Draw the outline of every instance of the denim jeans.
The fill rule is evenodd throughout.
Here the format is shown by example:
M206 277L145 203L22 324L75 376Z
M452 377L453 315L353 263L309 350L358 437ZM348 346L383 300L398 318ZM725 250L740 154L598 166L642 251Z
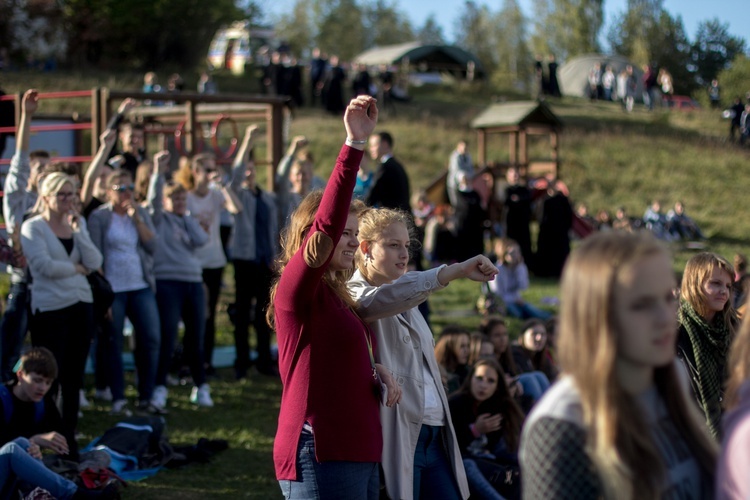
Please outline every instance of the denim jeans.
M77 489L75 484L49 469L39 460L30 456L27 451L29 446L29 441L25 438L18 438L0 447L0 500L8 500L18 498L16 490L20 481L43 488L56 498L61 499L71 498Z
M476 497L480 500L504 500L504 497L499 494L482 473L474 460L470 459L463 459L463 462L467 478L471 492L472 498Z
M109 364L110 384L113 400L124 399L124 371L122 359L123 331L126 315L133 325L135 340L134 358L136 369L139 401L150 401L155 386L156 374L159 359L160 339L160 320L155 295L150 287L138 290L116 293L112 307L112 315L111 336L107 351L109 355L105 357Z
M506 306L507 316L516 318L525 319L538 318L544 320L551 318L552 314L546 311L540 309L525 301L523 304L511 303L507 303Z
M14 378L12 370L20 356L21 347L28 329L29 307L30 295L27 283L11 283L6 303L6 307L0 327L0 383Z
M442 500L461 499L461 495L448 458L444 437L444 427L422 425L415 452L414 458L413 499L425 498L429 499L438 498Z
M156 296L161 326L161 342L156 381L156 385L166 385L166 380L174 350L180 317L184 321L185 329L183 341L184 351L184 358L188 363L194 383L197 387L205 383L205 369L203 363L203 348L206 312L206 306L203 282L190 282L171 280L157 280L157 291Z
M524 394L532 398L535 402L539 400L546 390L550 387L550 383L545 374L538 371L523 373L518 376L518 382L522 385Z
M297 469L298 481L284 480L279 481L280 487L285 499L290 500L300 499L311 500L377 500L379 493L379 465L374 462L333 461L320 463L316 461L313 435L307 432L303 432L300 437L297 455Z

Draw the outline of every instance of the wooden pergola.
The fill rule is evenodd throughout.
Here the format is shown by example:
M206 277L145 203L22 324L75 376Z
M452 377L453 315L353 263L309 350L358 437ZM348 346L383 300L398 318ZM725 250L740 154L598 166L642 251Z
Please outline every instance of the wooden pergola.
M549 175L557 178L559 169L559 140L563 125L561 121L544 102L530 101L518 101L505 103L493 104L472 121L471 126L477 130L478 140L477 165L488 165L487 145L492 135L508 135L508 162L491 162L502 170L512 167L517 167L523 177ZM549 136L550 154L548 158L529 158L529 140L530 136Z

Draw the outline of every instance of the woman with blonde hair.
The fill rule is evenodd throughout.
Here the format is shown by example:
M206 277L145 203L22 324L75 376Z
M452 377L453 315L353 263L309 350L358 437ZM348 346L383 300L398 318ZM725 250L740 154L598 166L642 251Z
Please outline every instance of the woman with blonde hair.
M25 221L21 227L22 245L34 281L31 302L32 317L30 327L33 346L47 347L54 355L59 367L59 383L62 388L62 413L64 434L71 448L71 454L77 457L74 434L77 423L79 406L79 392L82 387L86 359L94 332L93 299L91 288L86 278L89 273L100 268L102 264L102 256L90 238L84 218L73 210L74 200L77 196L77 183L74 178L61 172L47 174L40 186L41 213ZM53 393L58 390L55 383Z
M277 265L279 275L273 284L266 319L275 327L279 350L279 370L283 387L277 433L274 442L274 460L276 475L285 498L354 498L374 500L378 498L379 468L383 445L379 414L380 401L391 407L400 399L400 389L383 366L375 363L373 354L378 345L371 331L355 312L356 301L348 294L346 283L353 273L358 229L357 213L363 208L361 203L351 204L358 166L367 140L377 123L378 111L374 98L361 96L350 101L344 117L347 139L340 152L325 191L309 194L293 214L282 239L282 250ZM387 385L387 393L381 396L379 378Z
M726 368L729 346L738 323L732 300L732 287L734 275L734 269L728 261L715 253L701 252L693 257L687 262L683 276L680 294L679 329L677 344L677 354L689 374L694 395L712 434L719 440L721 433L721 423L723 390L726 379Z
M477 281L490 281L497 271L487 257L479 255L462 262L425 271L407 272L413 231L410 213L391 209L367 209L359 215L359 248L356 255L357 269L349 283L350 292L357 301L357 314L372 327L378 346L374 359L391 370L403 393L401 403L394 409L380 408L383 433L383 468L387 493L390 498L408 499L431 498L451 499L466 498L469 493L438 363L433 348L433 334L418 308L433 292L442 289L455 279L468 278ZM458 361L464 364L468 361L468 334L459 334L465 344L464 354Z
M728 367L728 379L724 406L726 413L723 419L723 438L722 449L717 469L716 492L716 500L737 500L750 498L750 480L747 473L747 465L750 461L750 381L750 318L745 317L731 346Z
M559 347L563 376L545 395L528 416L522 435L520 458L524 498L709 498L713 489L716 448L697 414L675 360L675 347L677 300L675 292L676 284L669 252L653 236L645 233L608 232L595 235L585 240L570 256L562 277Z

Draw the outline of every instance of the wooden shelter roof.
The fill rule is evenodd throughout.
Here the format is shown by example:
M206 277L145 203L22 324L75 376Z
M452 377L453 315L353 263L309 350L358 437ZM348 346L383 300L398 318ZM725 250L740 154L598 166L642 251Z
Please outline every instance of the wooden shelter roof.
M472 128L481 129L515 126L522 127L530 125L545 125L556 128L562 126L562 122L551 110L544 102L530 101L519 101L512 102L493 104L474 119L471 123Z

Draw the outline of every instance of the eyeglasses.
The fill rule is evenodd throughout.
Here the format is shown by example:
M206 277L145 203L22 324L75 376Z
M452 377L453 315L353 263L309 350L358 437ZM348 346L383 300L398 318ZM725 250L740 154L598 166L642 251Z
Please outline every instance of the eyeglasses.
M56 197L60 199L68 199L73 197L77 194L74 192L56 192Z
M133 184L129 184L131 185L113 185L110 189L116 192L121 193L128 191L133 191L135 187Z
M217 170L215 169L210 168L206 168L205 170L206 174L211 174L217 172Z

